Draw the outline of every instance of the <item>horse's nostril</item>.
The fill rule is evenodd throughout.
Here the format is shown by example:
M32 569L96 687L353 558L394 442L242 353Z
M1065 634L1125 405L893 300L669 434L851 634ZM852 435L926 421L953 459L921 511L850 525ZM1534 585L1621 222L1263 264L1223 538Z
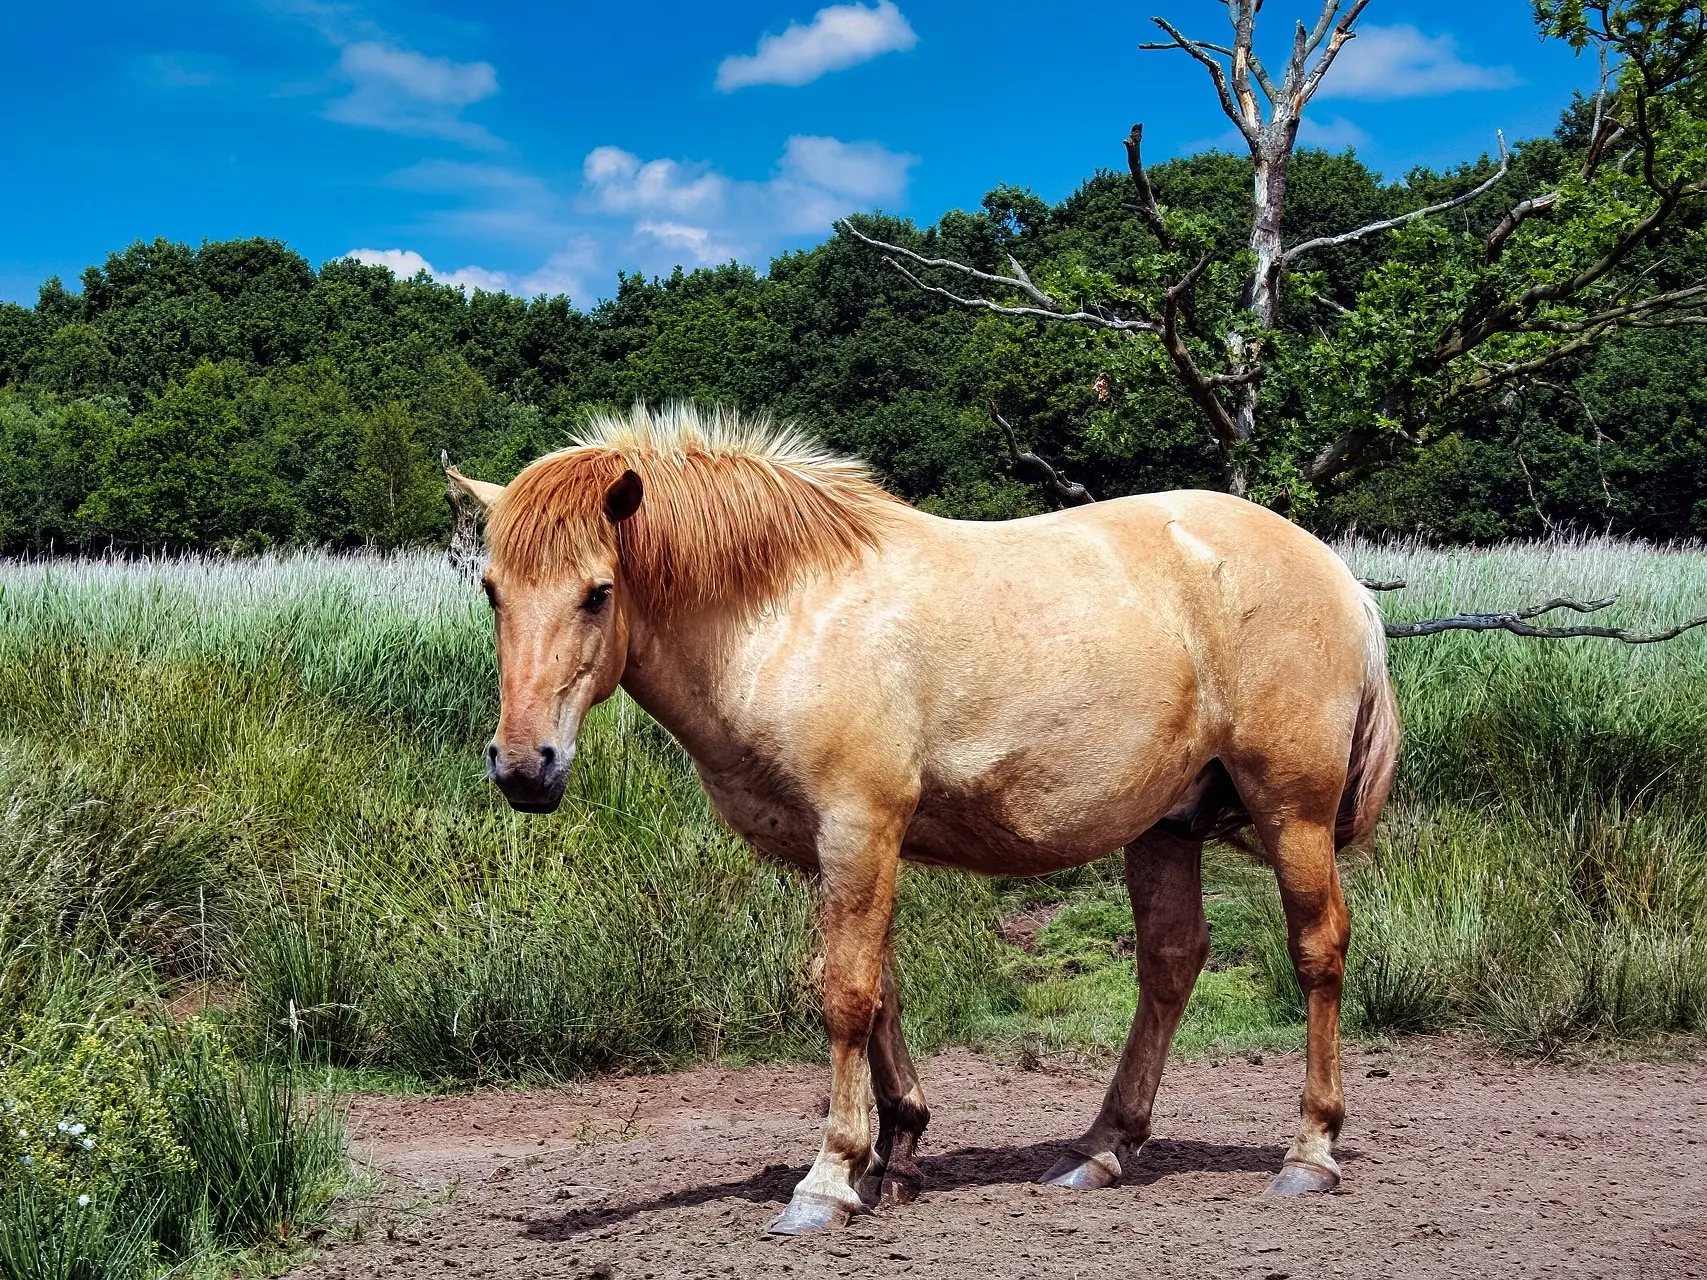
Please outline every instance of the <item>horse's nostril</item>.
M557 752L555 747L549 744L542 744L539 749L544 767L548 769L554 764L557 756Z
M496 763L498 756L498 748L496 742L489 742L486 752L487 757L490 762Z

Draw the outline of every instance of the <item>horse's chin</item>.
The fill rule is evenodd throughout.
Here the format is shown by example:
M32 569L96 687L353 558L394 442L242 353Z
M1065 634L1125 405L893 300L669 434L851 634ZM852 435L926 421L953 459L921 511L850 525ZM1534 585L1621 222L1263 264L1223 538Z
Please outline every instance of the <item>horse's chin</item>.
M507 800L511 808L516 811L531 814L550 814L556 811L561 803L561 796L547 801L524 801L513 799Z

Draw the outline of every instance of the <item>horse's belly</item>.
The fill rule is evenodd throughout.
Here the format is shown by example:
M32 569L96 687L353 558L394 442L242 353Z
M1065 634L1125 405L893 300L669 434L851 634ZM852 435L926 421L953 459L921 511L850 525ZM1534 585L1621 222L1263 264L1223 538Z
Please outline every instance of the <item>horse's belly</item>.
M1073 813L1038 811L1016 813L1012 805L998 805L955 797L928 797L921 803L903 841L902 857L914 862L960 868L989 875L1038 875L1089 862L1121 847L1150 826L1158 816L1117 802Z

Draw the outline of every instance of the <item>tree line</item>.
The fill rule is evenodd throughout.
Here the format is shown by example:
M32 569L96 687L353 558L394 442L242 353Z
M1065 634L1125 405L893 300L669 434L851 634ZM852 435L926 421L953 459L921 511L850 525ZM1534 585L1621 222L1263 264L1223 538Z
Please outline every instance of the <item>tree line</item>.
M279 241L139 242L84 271L79 292L47 280L34 307L0 305L0 551L246 549L298 545L395 547L444 539L450 526L437 462L442 449L468 474L504 482L531 459L563 442L588 407L686 397L768 410L871 462L897 494L948 517L1009 518L1057 505L1050 466L1101 497L1179 487L1226 487L1225 452L1156 344L1115 344L1106 331L954 306L920 289L846 228L814 248L778 256L763 275L736 264L653 278L624 275L613 298L582 311L566 299L464 291L344 258L317 269ZM1549 361L1545 371L1434 415L1403 451L1373 455L1299 497L1285 481L1313 445L1290 428L1269 430L1246 462L1256 496L1316 529L1473 542L1573 528L1669 539L1707 535L1707 346L1698 327L1632 328ZM1005 273L1014 261L1059 292L1132 297L1155 239L1127 174L1103 171L1055 205L1009 185L923 229L883 216L858 220L861 231L912 250ZM1283 235L1294 244L1456 199L1490 179L1500 158L1386 182L1356 156L1303 149L1290 156ZM1282 301L1270 343L1308 345L1323 326L1322 308L1348 313L1416 284L1415 257L1457 234L1484 242L1490 232L1468 211L1317 250L1299 284L1318 305ZM1252 233L1249 160L1213 150L1147 168L1155 205L1237 269ZM1576 100L1554 134L1514 145L1502 183L1502 207L1558 189L1592 143L1595 104ZM1372 381L1398 355L1392 325L1337 333L1334 366ZM1680 216L1653 252L1668 279L1707 275L1698 218ZM1281 423L1310 382L1273 378L1265 390Z

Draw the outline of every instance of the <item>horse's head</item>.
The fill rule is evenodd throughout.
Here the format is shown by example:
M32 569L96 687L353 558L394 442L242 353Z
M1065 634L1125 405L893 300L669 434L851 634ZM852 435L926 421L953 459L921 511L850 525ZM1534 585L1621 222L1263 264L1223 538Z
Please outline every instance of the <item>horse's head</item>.
M498 725L486 751L488 775L515 808L527 812L551 812L561 803L579 728L588 710L614 693L625 669L629 627L613 528L638 511L644 490L639 475L627 469L604 489L598 515L608 536L577 539L574 555L552 557L547 567L494 554L482 581L494 614L501 704ZM502 527L505 489L452 475L450 479L487 509L492 524Z

